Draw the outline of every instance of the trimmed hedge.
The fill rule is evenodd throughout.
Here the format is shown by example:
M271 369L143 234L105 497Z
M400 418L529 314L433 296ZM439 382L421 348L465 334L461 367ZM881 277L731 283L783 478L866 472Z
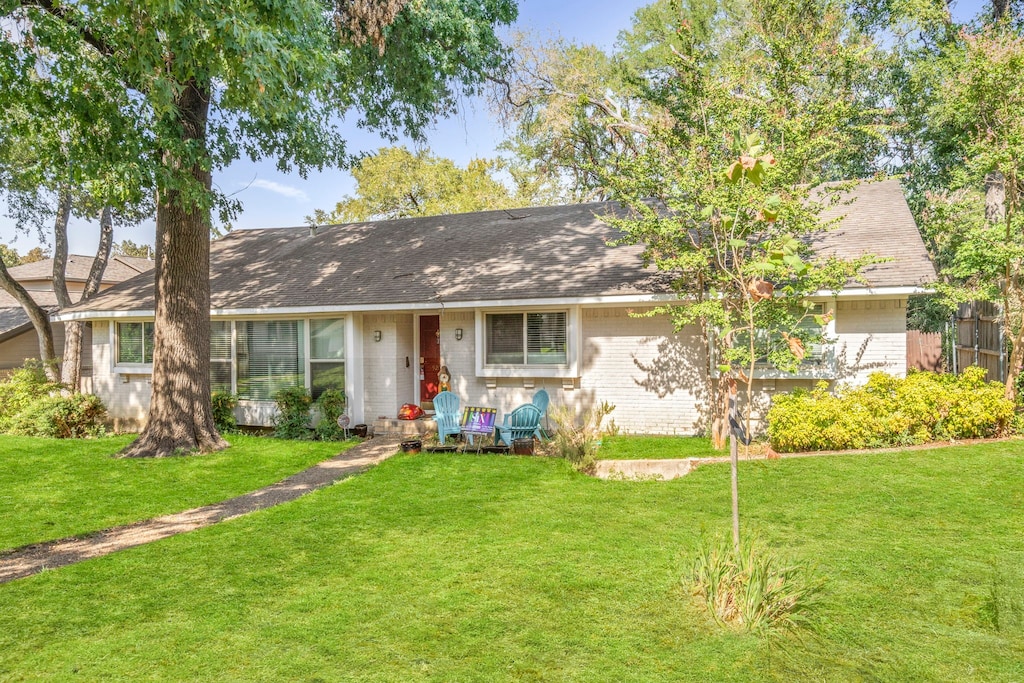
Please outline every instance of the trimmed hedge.
M801 390L776 397L767 415L769 440L773 448L781 452L856 449L919 444L935 440L990 437L1009 433L1014 415L1014 405L1004 398L1004 388L999 382L984 382L984 370L973 366L958 376L925 372L912 372L904 379L881 373L872 373L866 385L854 387L842 385L833 393L829 392L827 383L821 381L813 391Z

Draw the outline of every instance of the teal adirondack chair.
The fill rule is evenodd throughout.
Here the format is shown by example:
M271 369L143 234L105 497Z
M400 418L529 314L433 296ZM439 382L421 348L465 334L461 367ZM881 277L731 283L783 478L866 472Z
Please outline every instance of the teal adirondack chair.
M460 435L459 412L460 401L458 396L451 392L445 391L437 394L433 399L433 404L435 412L433 418L437 424L440 444L444 446L446 435Z
M546 413L550 401L548 393L545 389L539 389L534 395L532 399L532 404L538 408L541 412L541 418L546 420ZM545 427L539 425L535 433L535 437L541 440L545 440L549 438Z
M533 438L539 428L542 415L541 409L531 403L520 406L507 416L504 423L496 427L495 446L502 442L510 447L515 439Z

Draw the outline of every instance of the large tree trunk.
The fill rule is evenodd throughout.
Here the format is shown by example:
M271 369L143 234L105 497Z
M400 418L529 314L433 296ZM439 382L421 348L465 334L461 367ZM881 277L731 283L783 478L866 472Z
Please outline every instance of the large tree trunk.
M210 220L208 208L197 208L194 202L176 187L158 194L156 244L154 345L151 407L145 428L138 439L121 452L126 457L156 457L188 452L212 452L228 446L216 430L211 409L209 369L209 260ZM186 85L177 99L178 118L185 141L204 146L209 105L209 88L197 85L194 81ZM208 192L211 186L211 174L196 162L190 169L192 176ZM181 163L167 152L163 163L172 167Z
M6 266L0 260L0 288L7 292L17 300L30 319L37 334L39 345L39 355L48 379L55 382L59 381L52 331L47 312L35 302L22 285L11 277Z

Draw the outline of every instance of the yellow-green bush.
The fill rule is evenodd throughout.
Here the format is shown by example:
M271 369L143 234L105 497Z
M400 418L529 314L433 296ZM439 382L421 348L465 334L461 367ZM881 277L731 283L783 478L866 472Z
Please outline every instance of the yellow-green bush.
M972 366L959 376L912 371L905 379L874 372L865 385L856 387L841 385L833 394L823 381L813 391L800 390L776 397L767 416L769 437L773 449L784 452L850 449L918 444L934 440L998 436L1009 431L1014 412L1014 405L1003 397L1003 386L996 382L984 382L984 370Z

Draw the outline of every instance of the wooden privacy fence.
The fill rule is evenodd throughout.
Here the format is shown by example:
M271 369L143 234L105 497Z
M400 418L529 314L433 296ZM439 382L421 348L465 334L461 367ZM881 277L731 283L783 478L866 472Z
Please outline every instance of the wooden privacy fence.
M936 372L943 371L942 354L942 339L940 333L929 333L916 330L908 330L906 335L907 357L907 368Z
M999 306L992 302L982 301L960 304L956 314L955 345L953 356L953 370L958 374L966 367L976 365L987 370L987 380L1005 381L1006 354L1001 322L1002 318Z

